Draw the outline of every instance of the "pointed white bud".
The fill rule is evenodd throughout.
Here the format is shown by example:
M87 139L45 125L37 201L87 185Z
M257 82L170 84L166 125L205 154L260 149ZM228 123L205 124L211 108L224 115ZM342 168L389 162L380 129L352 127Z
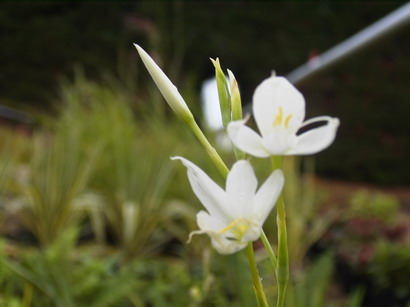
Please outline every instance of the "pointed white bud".
M184 119L192 118L193 116L181 95L178 90L175 86L169 79L162 70L148 54L138 45L134 44L145 66L165 99L169 105L177 115Z

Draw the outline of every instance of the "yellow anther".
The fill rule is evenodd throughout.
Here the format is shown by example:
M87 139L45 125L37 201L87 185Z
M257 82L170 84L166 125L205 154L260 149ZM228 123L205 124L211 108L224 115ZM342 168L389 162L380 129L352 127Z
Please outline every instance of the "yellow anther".
M283 124L285 128L288 128L290 120L291 120L292 116L292 114L287 115L284 121L283 119L284 115L283 113L283 109L280 105L279 110L279 111L275 118L273 122L273 126L275 127L280 126Z
M282 107L279 107L279 112L276 116L273 123L273 126L278 126L282 124L283 116L283 111Z
M241 234L245 233L246 232L248 228L247 225L246 225L242 223L242 224L239 225L239 230Z
M219 231L221 233L228 232L226 231L232 230L232 233L231 233L235 238L236 239L241 240L241 239L246 232L248 231L249 227L248 222L242 218L238 218L232 222L227 226Z
M237 225L241 220L242 219L236 219L227 226L219 231L219 232L223 233L231 229Z
M292 117L292 114L289 114L286 118L284 124L285 128L288 128L289 122Z

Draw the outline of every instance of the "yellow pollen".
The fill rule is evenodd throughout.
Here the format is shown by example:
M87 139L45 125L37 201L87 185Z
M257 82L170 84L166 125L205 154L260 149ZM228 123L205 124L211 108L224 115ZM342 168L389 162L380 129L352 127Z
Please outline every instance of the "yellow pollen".
M245 233L247 231L248 227L245 225L244 224L240 224L239 226L239 230L241 233Z
M283 111L282 107L279 107L279 112L276 116L273 123L273 126L278 126L282 124L283 116Z
M289 122L292 117L292 114L289 114L286 118L284 124L285 128L288 128Z

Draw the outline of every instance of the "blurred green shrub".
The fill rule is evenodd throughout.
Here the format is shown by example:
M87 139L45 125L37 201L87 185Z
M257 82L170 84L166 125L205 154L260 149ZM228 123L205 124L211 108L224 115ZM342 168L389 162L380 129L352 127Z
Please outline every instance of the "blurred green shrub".
M66 307L85 306L126 306L131 304L128 298L135 290L138 281L131 271L119 268L114 260L109 257L102 259L79 253L74 249L78 232L71 229L64 232L53 243L43 250L22 250L18 252L18 261L4 258L1 264L6 270L8 279L8 286L0 289L0 297L4 294L6 298L21 297L22 306L62 306Z
M350 199L350 206L326 233L319 242L319 246L326 249L334 250L338 266L338 276L345 289L349 289L353 286L363 285L366 289L366 293L363 301L372 306L385 306L386 302L394 306L399 306L410 298L410 294L408 286L408 266L410 251L406 239L409 229L405 221L399 214L399 201L394 197L384 193L359 190Z
M381 240L390 240L394 242L401 242L406 235L407 229L403 222L399 217L399 201L394 197L390 195L378 192L372 192L365 190L360 190L353 194L350 200L349 206L325 234L320 243L328 247L334 248L341 257L351 265L355 267L359 267L368 263L374 256L374 246Z
M402 244L392 243L388 241L383 241L376 245L373 258L368 264L365 271L377 287L381 289L388 289L394 292L395 295L400 298L407 298L410 304L410 247L406 244Z
M296 269L301 266L308 251L317 241L330 226L335 217L333 212L322 213L318 199L316 188L314 181L315 167L315 159L308 157L301 158L299 157L291 157L287 156L284 160L283 168L286 175L286 182L283 193L286 206L289 254L292 266Z
M350 204L351 202L350 214L353 219L354 217L361 218L375 218L385 223L394 223L397 219L400 204L398 199L390 195L382 193L373 193L367 190L359 190L351 197Z
M22 216L24 224L33 232L42 245L48 245L61 235L63 231L78 222L80 210L75 207L75 201L86 188L94 164L96 152L89 152L85 155L78 140L79 135L71 133L66 137L59 135L51 136L44 133L33 136L33 150L31 160L29 164L29 171L27 180L19 182L18 185L25 208Z
M326 294L331 282L333 271L333 262L332 255L328 254L321 257L308 268L295 280L289 285L288 293L286 301L286 307L293 307L304 306L307 307L317 307L324 306Z
M61 118L57 121L57 130L62 133L75 129L79 131L79 142L83 148L99 148L88 190L98 196L85 199L88 209L100 212L104 217L103 223L107 224L122 249L126 258L151 250L161 242L160 230L161 224L172 218L169 210L165 210L164 194L171 179L173 163L169 160L169 156L179 146L177 128L173 122L162 119L159 111L154 108L155 101L138 101L136 105L131 105L135 100L126 90L111 83L95 83L78 74L74 82L65 84L62 89L62 98L64 105ZM147 110L146 103L152 105L154 110ZM102 231L94 230L102 235ZM159 241L154 239L153 233ZM135 120L138 115L139 121Z
M332 253L328 253L321 256L313 262L305 266L305 269L297 275L289 285L286 302L286 307L297 307L301 306L306 307L335 307L339 306L350 307L360 307L363 299L364 291L360 288L355 289L345 297L341 297L337 300L329 300L329 296L334 296L334 291L333 277L335 272L334 265L334 256Z

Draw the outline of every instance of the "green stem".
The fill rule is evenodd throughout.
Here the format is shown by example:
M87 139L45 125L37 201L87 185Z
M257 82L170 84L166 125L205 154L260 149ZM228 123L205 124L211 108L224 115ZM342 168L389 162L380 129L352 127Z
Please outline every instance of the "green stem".
M272 156L271 159L272 166L272 170L274 170L282 168L283 160L283 156Z
M263 230L262 229L261 239L267 252L268 252L268 255L271 261L275 271L276 271L277 267L277 259L270 243Z
M249 242L247 248L246 246L245 253L246 255L248 260L252 278L252 281L254 289L258 304L259 307L267 307L268 305L259 274L257 268L253 249L253 245L252 242Z
M278 238L278 253L276 273L278 285L278 294L277 307L283 307L285 297L287 284L289 279L289 260L287 242L286 216L284 203L282 193L278 199L277 206L277 216ZM281 167L283 157L272 157L272 165L274 169Z
M213 146L211 145L206 137L201 130L193 117L192 117L185 119L185 121L200 142L203 146L211 159L218 169L224 178L226 178L229 172L229 170Z
M281 196L278 201L277 215L278 235L278 259L276 272L278 285L278 296L277 307L283 307L285 297L287 284L289 277L289 264L287 242L287 237L286 220L284 204L282 196Z

